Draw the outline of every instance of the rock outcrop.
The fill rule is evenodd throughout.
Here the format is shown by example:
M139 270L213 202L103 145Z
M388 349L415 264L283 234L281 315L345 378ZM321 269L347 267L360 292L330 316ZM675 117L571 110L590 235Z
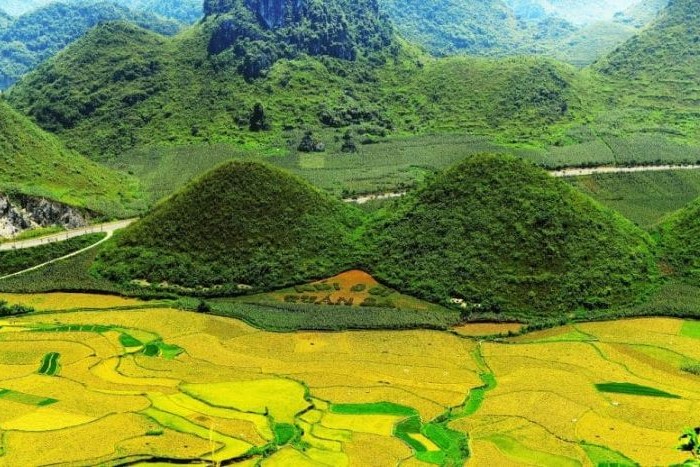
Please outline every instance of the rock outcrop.
M37 228L58 226L68 229L81 227L87 225L89 215L75 208L42 198L38 198L21 195L9 197L0 193L0 238L13 236L24 231Z
M300 54L319 56L323 55L346 60L354 60L361 55L382 50L391 43L393 36L392 29L386 17L380 13L378 0L206 0L204 9L207 16L215 21L208 49L212 55L231 50L234 56L241 61L240 68L247 78L256 78L280 58L291 58Z

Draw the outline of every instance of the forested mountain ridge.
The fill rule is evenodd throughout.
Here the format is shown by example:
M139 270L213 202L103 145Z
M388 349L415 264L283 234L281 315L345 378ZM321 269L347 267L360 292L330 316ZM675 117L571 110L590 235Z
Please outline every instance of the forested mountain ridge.
M302 55L293 60L279 59L260 78L252 79L240 67L252 62L227 50L217 54L208 52L223 17L213 17L171 40L120 22L102 25L24 79L7 94L12 103L33 117L42 127L59 133L70 146L91 157L113 156L131 148L155 144L181 144L187 142L235 142L251 147L288 146L287 139L297 137L294 132L325 128L342 134L348 130L377 138L393 132L466 131L519 141L548 138L556 125L569 125L581 109L576 97L575 70L553 61L533 58L518 58L496 61L458 57L435 61L400 41L379 50L366 49L352 61L325 55L316 57ZM263 104L270 131L249 131L250 112L256 103Z
M540 55L552 57L579 66L588 65L631 37L642 27L648 24L668 0L618 0L613 2L595 1L590 2L531 0L438 0L434 2L382 0L382 8L386 10L399 32L408 39L421 45L435 55L467 54L487 56Z
M202 13L202 0L115 0L116 4L144 12L149 12L158 14L166 18L171 18L190 23L195 21L201 17ZM13 16L20 16L31 12L37 9L64 0L3 0L1 8ZM103 0L80 0L85 3L97 3Z
M162 34L174 34L180 30L183 25L173 20L168 20L151 13L134 11L110 1L102 1L93 3L75 2L56 2L6 22L5 26L0 25L0 89L8 87L43 61L60 51L94 26L104 21L122 20L129 21L140 26Z
M280 58L293 58L303 53L313 56L326 56L347 60L354 60L359 56L381 51L389 45L393 38L393 32L386 18L380 14L376 0L299 0L292 2L284 2L277 0L204 0L204 14L213 20L213 31L208 46L209 53L217 55L226 52L239 62L239 70L248 78L258 77Z

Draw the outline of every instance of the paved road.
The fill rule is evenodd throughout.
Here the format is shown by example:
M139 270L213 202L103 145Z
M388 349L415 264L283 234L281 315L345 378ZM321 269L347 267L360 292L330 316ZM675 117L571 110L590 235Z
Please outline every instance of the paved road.
M620 167L612 166L605 166L586 168L569 168L560 170L548 171L552 176L560 178L582 176L598 174L628 173L639 172L647 172L677 170L696 170L700 169L700 165L650 165L648 166ZM370 201L384 199L396 198L406 195L405 191L399 192L389 192L370 194L360 196L353 198L347 198L342 200L349 203L364 204Z
M603 167L581 168L571 168L554 171L550 171L550 174L556 177L570 177L591 175L598 174L626 173L641 172L666 171L673 170L695 170L700 169L700 165L655 165L651 166L617 167L611 166Z
M9 250L30 248L50 243L53 243L88 234L102 232L111 234L117 230L124 229L138 219L129 219L120 221L93 225L81 228L70 230L56 234L21 241L4 243L0 244L0 251L5 251Z
M51 264L76 256L94 248L107 241L113 236L114 230L110 230L112 231L107 231L107 235L102 239L95 243L87 247L75 252L69 254L32 267L15 273L0 277L0 280L2 280L10 278L33 271L37 270Z

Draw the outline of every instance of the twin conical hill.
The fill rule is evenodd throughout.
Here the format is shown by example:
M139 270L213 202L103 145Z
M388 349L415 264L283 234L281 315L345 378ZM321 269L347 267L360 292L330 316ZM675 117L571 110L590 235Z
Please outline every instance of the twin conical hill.
M603 208L546 172L515 158L480 154L437 176L424 188L409 196L368 231L366 238L374 245L369 262L376 277L399 290L433 301L463 300L468 310L484 312L523 312L529 316L562 313L581 307L604 308L635 298L639 286L649 281L655 270L646 235L623 218Z
M259 288L288 285L335 274L347 268L354 253L351 238L352 231L360 224L360 217L354 209L330 197L298 178L266 165L244 162L232 162L210 172L155 208L152 212L126 231L119 239L115 248L102 256L100 268L107 277L122 282L139 279L155 283L165 282L186 287L205 287L218 286L235 288L239 283Z

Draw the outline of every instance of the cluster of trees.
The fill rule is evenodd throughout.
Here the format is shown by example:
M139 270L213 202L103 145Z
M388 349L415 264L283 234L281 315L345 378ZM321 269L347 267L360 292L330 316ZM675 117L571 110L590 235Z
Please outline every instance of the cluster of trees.
M15 304L17 305L9 305L6 301L0 300L0 317L16 316L30 313L35 311L33 308L26 306Z

